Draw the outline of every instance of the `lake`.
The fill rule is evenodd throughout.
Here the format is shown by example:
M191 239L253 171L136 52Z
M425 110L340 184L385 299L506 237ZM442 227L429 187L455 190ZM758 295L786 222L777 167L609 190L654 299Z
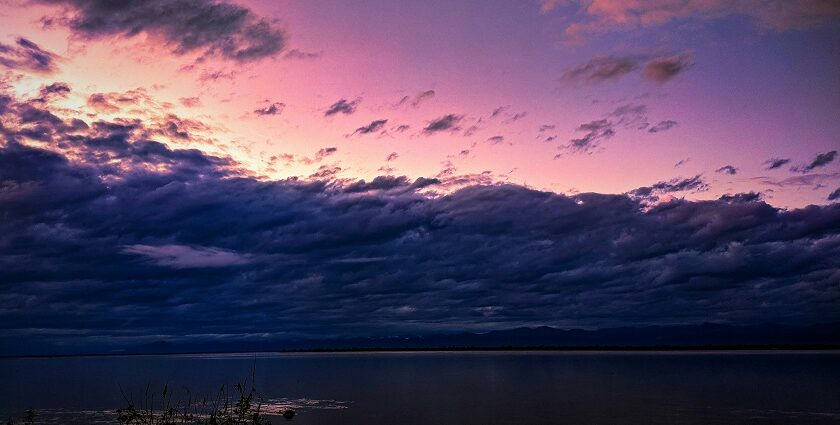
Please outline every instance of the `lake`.
M427 352L176 355L0 359L0 420L32 407L39 415L37 423L74 424L114 423L107 412L123 405L123 396L140 399L147 384L159 391L167 383L172 392L188 386L194 394L212 394L221 384L241 381L255 371L258 390L273 405L295 406L298 410L292 424L624 424L840 424L840 352L576 352L538 351L530 352ZM280 417L271 419L274 424L287 422Z

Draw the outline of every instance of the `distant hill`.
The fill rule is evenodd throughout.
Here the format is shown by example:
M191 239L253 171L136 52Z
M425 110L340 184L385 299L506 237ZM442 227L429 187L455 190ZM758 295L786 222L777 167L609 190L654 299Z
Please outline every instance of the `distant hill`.
M612 349L624 348L629 349L674 348L694 349L709 348L840 348L840 323L836 323L802 326L790 326L767 324L743 326L712 324L699 325L626 327L591 330L571 329L567 330L550 327L519 328L480 333L459 333L390 337L366 337L323 339L311 339L186 343L156 343L126 347L117 351L105 351L89 350L85 354L147 354L291 351L352 350L422 350L445 349L573 349L595 348ZM81 353L64 351L47 353L30 353L56 355Z

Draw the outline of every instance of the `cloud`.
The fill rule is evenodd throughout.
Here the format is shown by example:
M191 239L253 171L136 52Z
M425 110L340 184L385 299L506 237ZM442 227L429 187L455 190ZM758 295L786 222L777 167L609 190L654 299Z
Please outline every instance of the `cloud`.
M840 5L831 0L746 0L735 2L711 0L665 0L653 2L617 0L588 0L566 1L544 0L541 4L541 11L546 14L561 5L571 3L576 5L576 12L572 12L564 31L567 40L580 42L590 36L609 32L661 26L678 21L707 21L734 16L744 16L750 19L761 31L775 31L804 30L821 26L840 17Z
M292 49L285 54L284 58L288 59L297 60L311 60L320 58L323 54L323 52L305 52L298 49Z
M703 202L680 199L651 203L649 198L705 189L701 175L658 182L627 194L582 193L571 196L500 183L487 173L459 176L452 172L433 179L381 176L363 181L334 178L341 168L321 163L313 178L259 179L239 170L234 161L192 149L175 149L153 140L145 122L97 121L78 126L59 109L10 97L5 108L0 147L0 341L0 351L110 351L154 339L177 340L200 333L239 339L258 333L261 340L294 336L359 335L396 335L533 326L597 327L715 322L726 323L813 323L840 319L837 307L840 260L840 203L779 210L748 194ZM26 132L41 126L47 141L32 147ZM70 329L85 332L85 338L60 336ZM325 147L313 156L324 159L337 151ZM21 336L27 328L50 330ZM492 322L482 312L493 306Z
M690 55L684 54L675 56L656 58L646 64L643 72L645 77L650 80L659 83L665 83L692 66L693 63Z
M426 134L431 134L443 131L453 130L457 130L461 127L458 126L463 119L463 115L448 114L430 121L422 131Z
M642 74L647 80L661 84L690 68L693 64L692 55L687 53L677 55L667 56L635 55L631 56L606 56L594 58L583 64L565 71L560 78L562 82L581 84L595 84L618 79L642 68Z
M674 168L678 168L687 163L692 159L688 158L687 158L679 160L676 164L675 162Z
M125 246L123 252L145 256L157 265L178 269L189 268L203 268L226 267L248 264L250 260L246 257L237 253L217 248L195 247L175 244L155 246L138 244Z
M56 82L45 86L40 89L39 92L42 98L47 98L52 96L65 97L71 92L71 87L66 83L60 82Z
M615 131L613 127L613 123L605 119L601 119L582 124L576 128L576 131L585 133L582 137L569 140L569 146L573 152L587 152L599 146L601 142L610 138L615 135Z
M764 185L783 188L788 187L812 187L816 189L823 187L828 184L832 184L840 180L840 173L811 173L800 175L796 175L779 180L761 176L752 179Z
M665 120L661 121L649 129L648 132L653 133L661 132L666 131L678 125L677 121L671 120Z
M505 140L504 136L498 135L490 137L486 141L489 143L494 145L503 143Z
M787 164L791 161L790 159L772 158L764 162L764 165L766 165L766 170L778 169Z
M306 157L301 158L299 162L309 165L319 163L328 157L336 153L339 150L335 147L327 147L319 149L312 158ZM320 172L324 172L327 169L325 168L319 170Z
M84 39L97 39L109 37L131 38L141 33L163 40L171 49L174 54L180 55L198 52L205 56L213 56L237 62L247 62L273 56L285 47L287 39L284 31L271 21L257 16L249 9L232 3L209 0L128 0L116 2L108 0L41 0L42 3L60 5L69 8L69 13L54 20L66 25L77 36Z
M113 113L120 112L123 108L130 107L135 107L151 103L150 99L145 90L141 88L122 92L94 93L89 96L87 100L87 106L96 111L102 113Z
M340 113L342 114L349 115L355 112L358 105L361 101L361 99L357 99L352 101L347 101L346 99L342 98L328 107L323 116L330 116L335 115Z
M607 56L605 57L597 57L583 64L564 72L561 77L561 81L593 83L596 83L614 79L621 77L639 68L639 57L623 57Z
M738 171L739 170L735 167L731 165L727 165L717 169L716 172L719 173L731 175L736 175Z
M278 102L274 102L269 105L265 107L254 110L254 114L261 116L269 116L278 115L282 113L285 108L285 103Z
M665 195L680 192L701 192L709 190L709 185L703 180L700 174L690 178L677 178L666 181L660 181L650 186L640 187L629 192L629 195L652 202L658 201L661 195Z
M388 121L387 119L381 119L373 121L367 125L358 128L351 134L353 135L358 134L362 135L374 133L378 132L383 129Z
M399 156L397 152L393 152L389 154L388 155L386 158L386 162L388 162L396 160Z
M0 43L0 66L14 70L47 74L58 71L57 63L58 55L43 49L35 43L23 37L16 38L15 45Z
M182 106L190 108L194 107L198 107L202 105L202 103L199 97L181 97L183 98L179 98L179 102Z
M836 159L837 155L837 150L827 152L818 154L812 162L807 165L803 166L794 167L793 171L801 172L806 173L825 166L831 163Z
M733 195L727 194L723 195L718 199L721 201L738 203L747 202L757 202L762 200L762 194L755 192L749 192L747 193L738 193Z
M828 201L836 201L840 200L840 188L835 189L832 193L831 192L827 198Z
M407 104L415 108L420 106L426 100L434 98L437 93L433 90L427 90L417 94L413 98L410 96L406 96L402 97L395 107L399 107Z

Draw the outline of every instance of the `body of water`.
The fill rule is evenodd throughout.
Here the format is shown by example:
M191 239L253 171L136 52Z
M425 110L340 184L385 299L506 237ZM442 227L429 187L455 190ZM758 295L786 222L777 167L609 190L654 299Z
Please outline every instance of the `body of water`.
M21 415L22 411L32 407L40 417L38 423L74 424L113 423L109 412L125 404L123 396L140 400L147 385L159 392L166 383L177 396L187 386L195 397L216 392L222 383L234 383L249 377L255 369L257 388L271 406L295 406L299 411L292 424L528 424L840 424L840 352L539 352L435 352L267 354L133 356L0 359L0 419ZM286 422L281 418L273 418L274 424Z

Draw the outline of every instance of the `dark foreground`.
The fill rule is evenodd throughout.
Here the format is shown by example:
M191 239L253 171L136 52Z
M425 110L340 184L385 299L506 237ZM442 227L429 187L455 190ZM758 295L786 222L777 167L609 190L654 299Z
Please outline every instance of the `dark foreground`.
M124 405L123 391L128 398L140 399L146 386L161 388L167 383L172 392L189 386L193 396L217 392L221 383L235 383L256 369L257 387L271 408L295 408L298 413L291 424L480 424L503 423L532 424L840 424L840 352L497 352L302 353L298 354L132 356L0 359L0 418L20 417L25 409L34 408L41 424L67 424L115 423L108 412ZM282 417L274 417L273 423L286 423Z

